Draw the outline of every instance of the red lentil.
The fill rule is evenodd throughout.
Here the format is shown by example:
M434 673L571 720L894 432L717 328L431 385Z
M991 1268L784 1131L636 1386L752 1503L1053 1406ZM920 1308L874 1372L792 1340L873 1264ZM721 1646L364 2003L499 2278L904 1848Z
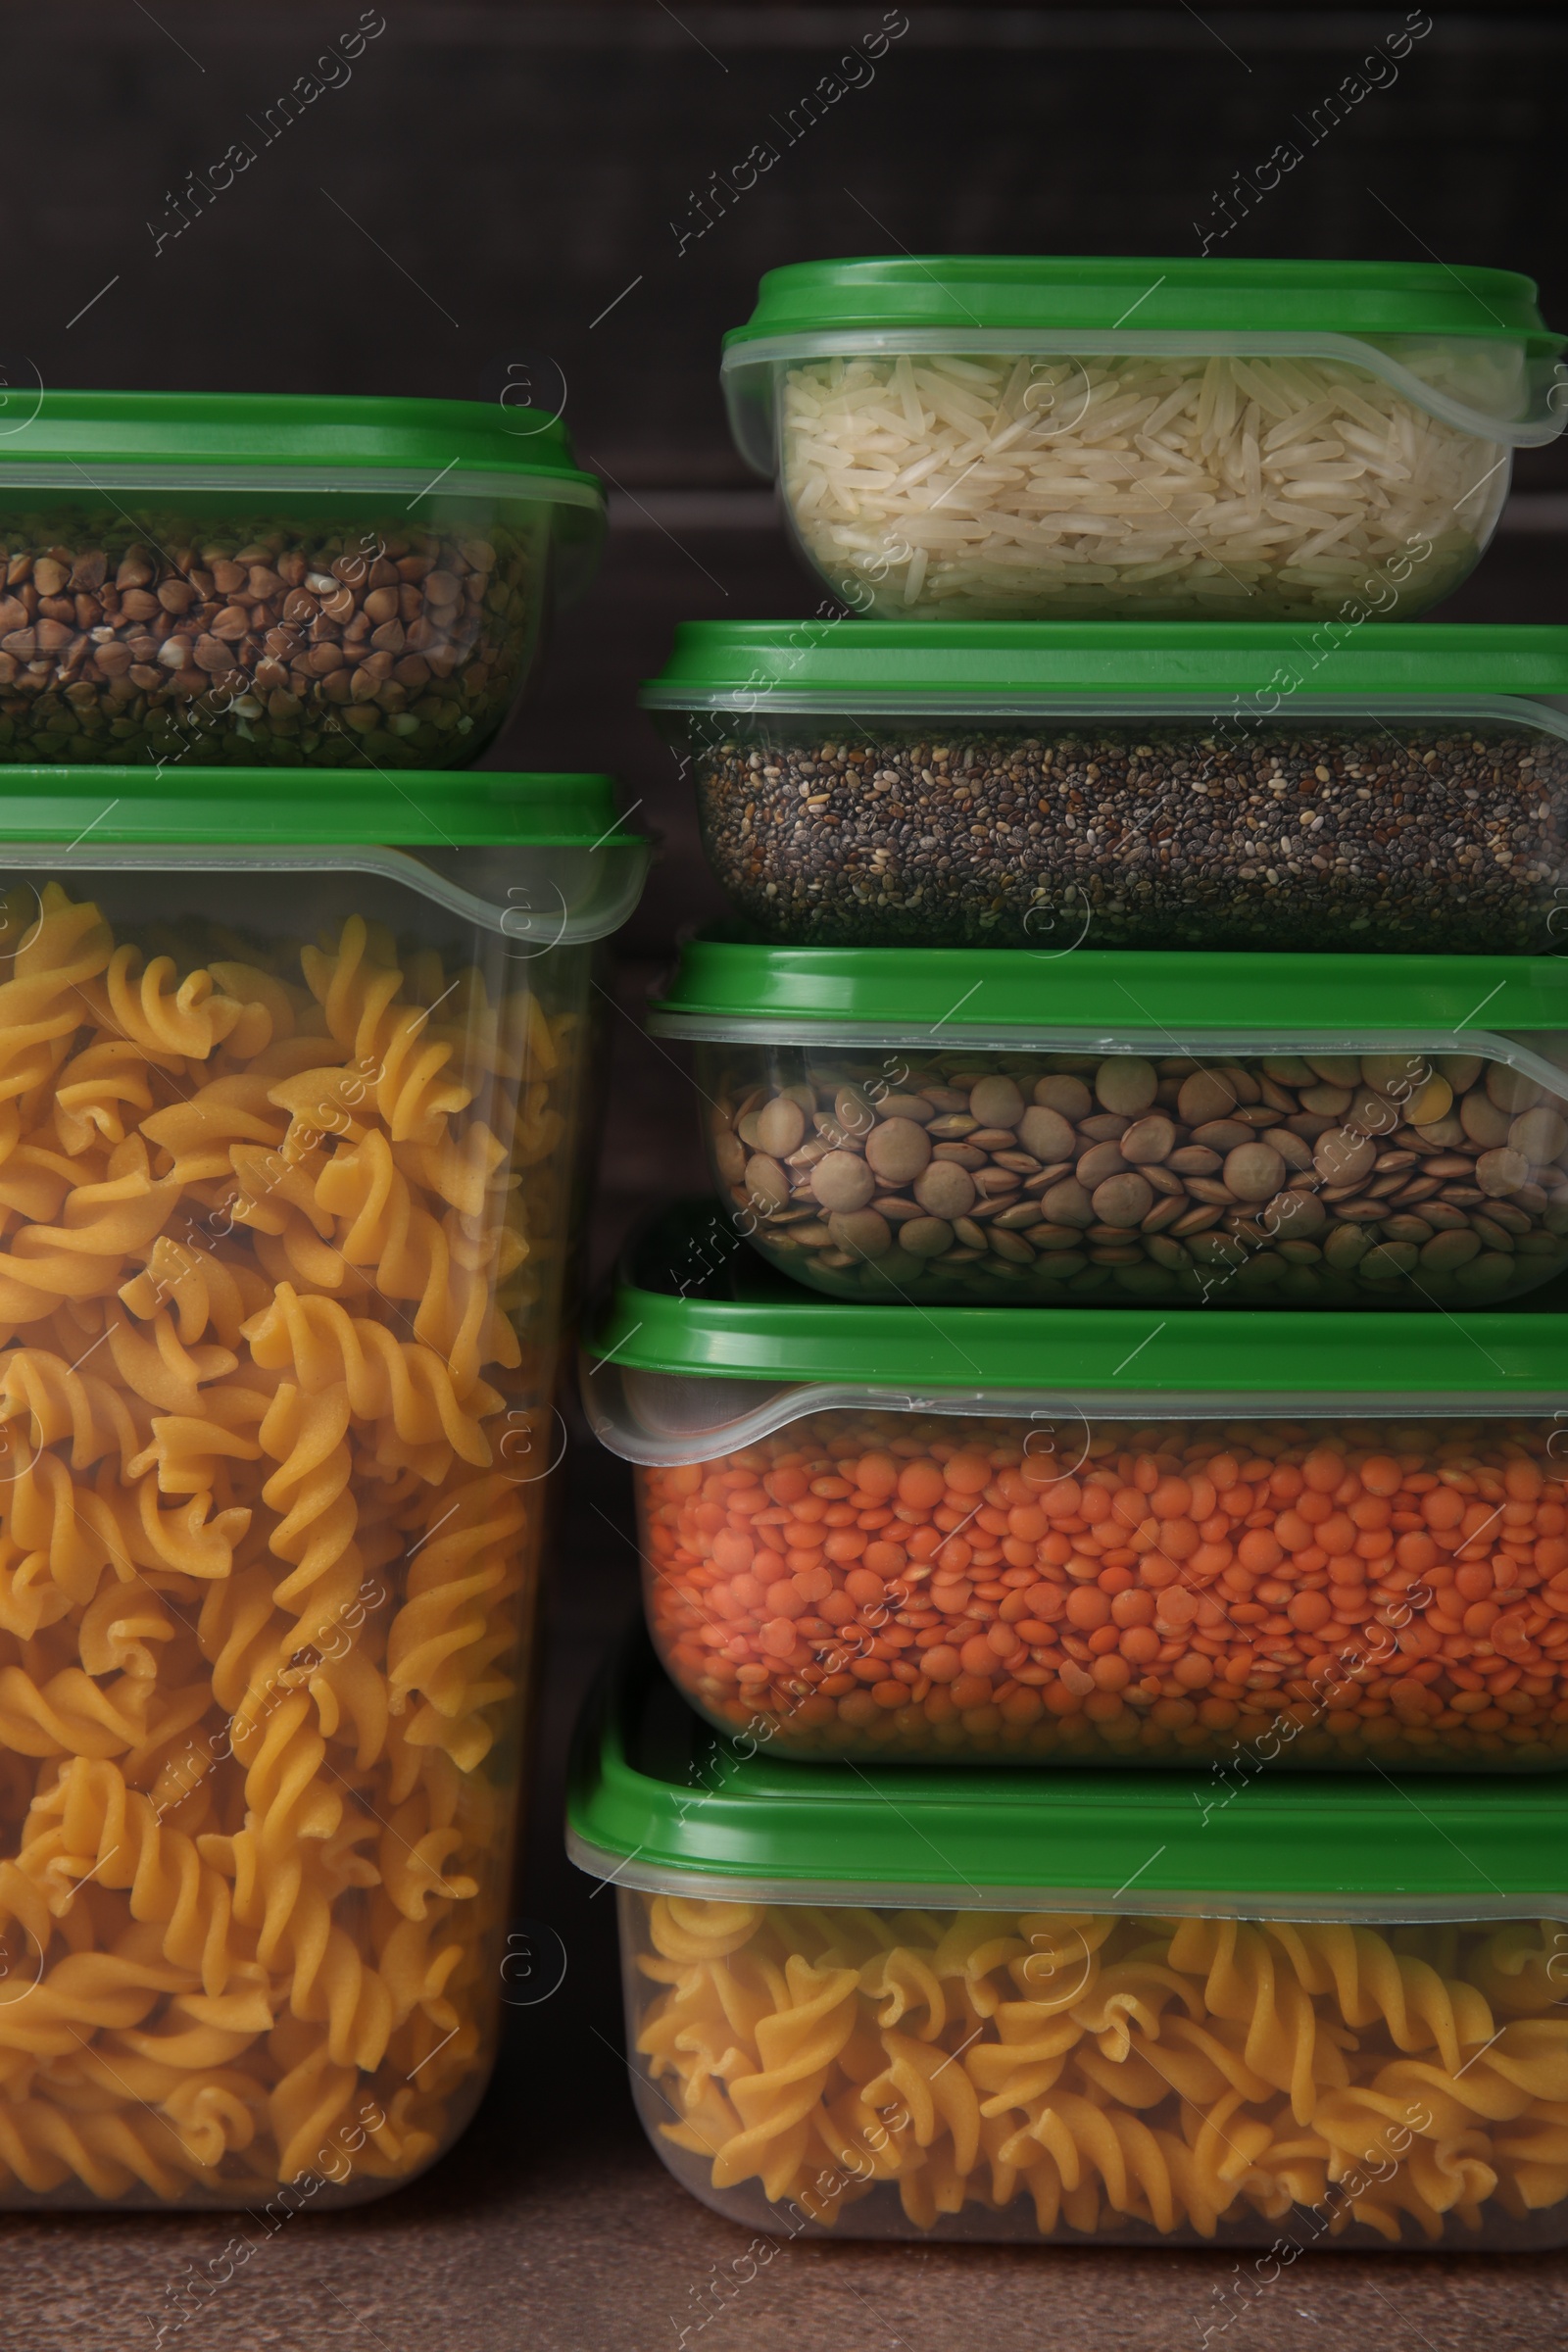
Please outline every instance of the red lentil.
M687 1696L722 1730L760 1732L793 1752L1202 1764L1272 1737L1270 1760L1319 1768L1375 1761L1404 1766L1525 1769L1568 1765L1568 1498L1547 1422L1535 1420L1091 1424L1072 1471L1030 1451L1031 1423L838 1410L796 1422L759 1444L703 1463L637 1471L649 1620L665 1666Z

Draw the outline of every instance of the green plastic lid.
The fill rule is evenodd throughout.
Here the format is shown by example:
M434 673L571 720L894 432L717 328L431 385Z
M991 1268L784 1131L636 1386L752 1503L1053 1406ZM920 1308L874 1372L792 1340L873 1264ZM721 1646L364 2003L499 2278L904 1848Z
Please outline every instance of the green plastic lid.
M1281 261L1202 258L901 256L793 264L763 276L752 318L725 337L721 375L733 435L750 465L766 476L775 470L776 395L782 370L804 362L885 359L894 355L951 357L1155 355L1180 361L1234 357L1314 358L1380 377L1405 401L1466 434L1522 447L1553 441L1568 420L1559 401L1563 340L1544 329L1532 281L1515 273L1428 263Z
M764 273L751 319L724 337L726 353L765 339L835 329L1115 330L1125 323L1144 332L1329 332L1376 339L1391 336L1511 337L1549 343L1532 279L1510 271L1429 263L1183 258L899 255L797 263Z
M392 843L409 847L620 847L643 844L644 837L621 826L614 782L606 774L515 773L457 769L386 771L380 768L242 768L171 764L159 766L0 766L0 843L64 845L85 853L115 845L352 845Z
M397 470L440 477L444 492L464 488L471 475L540 477L535 488L575 503L602 506L605 493L597 478L577 468L568 433L558 418L485 403L433 399L315 395L39 390L24 387L8 392L0 422L0 483L35 467L65 467L65 476L89 491L107 468L163 466L221 488L225 469L327 468L354 474Z
M1344 623L903 621L859 618L845 620L700 621L679 624L667 664L641 692L649 709L930 709L938 698L983 709L1004 702L1123 695L1141 698L1199 697L1218 710L1243 696L1256 699L1241 715L1291 723L1290 696L1406 697L1447 705L1462 698L1568 696L1568 627L1550 625L1381 623L1374 629ZM1555 713L1531 711L1518 717L1568 732Z
M803 1290L760 1259L711 1204L688 1203L667 1212L637 1239L588 1334L583 1351L591 1408L600 1367L704 1379L959 1394L1086 1397L1102 1411L1162 1398L1246 1396L1273 1413L1288 1399L1417 1396L1540 1402L1560 1396L1568 1423L1568 1278L1504 1308L1437 1314L1393 1310L1247 1308L1245 1325L1196 1306L922 1306L829 1299ZM697 1432L688 1458L713 1451L710 1432Z
M579 1868L623 1886L733 1899L978 1908L1112 1909L1149 1915L1285 1911L1304 1917L1482 1919L1565 1910L1568 1793L1552 1779L1272 1773L1254 1758L1198 1775L1064 1768L1038 1772L777 1761L712 1735L682 1705L639 1637L591 1697L574 1742L567 1795L567 1847Z
M1568 960L1543 956L1385 956L1078 949L1057 955L1013 949L869 949L759 945L717 928L690 939L649 1023L655 1035L756 1042L917 1045L934 1052L995 1040L1000 1050L1184 1053L1186 1034L1202 1030L1208 1050L1270 1053L1386 1050L1383 1041L1429 1044L1464 1031L1472 1051L1499 1032L1568 1030Z

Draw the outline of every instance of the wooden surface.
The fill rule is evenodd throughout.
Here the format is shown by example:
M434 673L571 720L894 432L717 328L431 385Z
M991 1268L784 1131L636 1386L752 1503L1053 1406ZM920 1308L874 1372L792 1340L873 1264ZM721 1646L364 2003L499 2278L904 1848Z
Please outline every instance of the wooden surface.
M704 5L704 0L278 0L247 10L187 0L58 0L48 8L6 7L6 283L0 380L75 384L498 396L497 363L518 356L565 373L567 419L583 452L628 487L748 480L726 438L715 365L718 336L749 314L760 271L791 259L905 251L1198 254L1220 192L1291 138L1304 158L1212 248L1218 255L1340 256L1506 266L1538 277L1550 318L1568 318L1559 113L1568 29L1549 5L1431 9L1431 29L1319 138L1302 124L1408 14L1406 7L1157 6ZM386 26L278 131L277 102L364 13ZM887 18L909 23L806 127L806 98ZM694 198L766 139L779 160L694 231ZM222 189L210 169L242 140L256 157Z

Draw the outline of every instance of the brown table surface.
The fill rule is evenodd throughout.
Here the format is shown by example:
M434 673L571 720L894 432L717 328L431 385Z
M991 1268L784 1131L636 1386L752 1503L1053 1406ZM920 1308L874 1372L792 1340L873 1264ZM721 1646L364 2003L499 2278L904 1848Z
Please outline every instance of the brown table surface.
M702 2208L670 2180L643 2137L625 2085L614 1916L562 1853L563 1760L572 1719L596 1664L637 1604L628 1478L577 1430L568 1458L569 1494L556 1546L536 1772L518 1911L562 1938L568 1966L560 1989L540 2005L514 2009L494 2087L452 2154L409 2188L356 2212L290 2219L270 2237L241 2222L257 2249L186 2323L161 2338L179 2352L311 2352L327 2343L378 2352L1336 2352L1364 2339L1384 2352L1557 2352L1568 2337L1568 2257L1311 2254L1268 2283L1237 2253L787 2242L743 2284L750 2235ZM587 612L562 630L545 686L513 740L486 764L615 768L666 840L666 855L625 942L600 1200L600 1263L632 1215L671 1190L701 1188L695 1124L666 1059L640 1038L632 1014L674 931L720 904L701 864L687 793L632 702L636 680L658 666L674 619L711 606L704 576L719 576L748 614L801 610L802 581L770 530L687 535L674 555L652 530L619 541ZM223 2215L51 2214L0 2220L0 2352L151 2352L190 2273L221 2261L236 2225ZM1561 539L1504 540L1447 616L1561 618L1566 611Z

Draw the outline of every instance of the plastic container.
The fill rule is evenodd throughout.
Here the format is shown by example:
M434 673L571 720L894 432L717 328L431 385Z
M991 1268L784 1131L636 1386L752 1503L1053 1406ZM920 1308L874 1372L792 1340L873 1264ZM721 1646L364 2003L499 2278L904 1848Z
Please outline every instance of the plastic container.
M902 620L681 624L667 667L642 693L692 773L707 855L737 910L762 937L802 945L1203 948L1424 953L1558 952L1568 932L1568 629L1475 625L1330 624L1307 635L1284 623L986 623Z
M537 413L437 400L42 391L13 394L0 443L0 533L10 567L0 595L0 760L78 763L185 760L242 765L436 767L472 761L497 735L527 682L552 607L579 595L596 570L606 519L599 481L576 469L564 428Z
M591 945L636 903L647 855L598 777L303 775L184 768L0 773L6 893L0 907L0 2205L191 2204L288 2212L383 2194L442 2152L477 2103L493 2055L552 1413L586 1107Z
M791 530L806 561L854 611L924 618L1294 618L1426 611L1465 578L1489 541L1507 492L1513 449L1548 443L1563 426L1556 365L1563 341L1544 332L1532 281L1509 272L1421 264L953 256L806 262L766 273L751 320L725 337L722 373L735 442L756 469L778 480Z
M754 1247L794 1277L830 1296L942 1301L1463 1306L1522 1296L1568 1265L1568 964L1550 959L1263 955L779 948L714 937L692 940L650 1021L656 1036L692 1040L716 1193Z
M1354 1789L1260 1776L1227 1793L1175 1776L870 1774L858 1767L793 1773L748 1743L714 1742L649 1673L645 1655L581 1727L568 1808L568 1845L579 1867L619 1889L627 2044L638 2110L656 2153L695 2197L758 2237L728 2265L735 2293L788 2242L807 2236L1266 2248L1195 2300L1198 2332L1229 2326L1309 2250L1543 2250L1568 2242L1568 2162L1560 2122L1568 2070L1568 1945L1557 1791L1538 1787L1373 1779Z
M717 1729L770 1741L779 1755L1182 1765L1223 1773L1280 1765L1519 1771L1568 1764L1568 1410L1562 1389L1568 1298L1559 1285L1544 1308L1442 1317L1252 1313L1245 1333L1193 1312L932 1310L813 1302L750 1263L715 1218L688 1212L651 1233L597 1325L584 1355L583 1392L597 1436L635 1467L648 1621L667 1671Z

